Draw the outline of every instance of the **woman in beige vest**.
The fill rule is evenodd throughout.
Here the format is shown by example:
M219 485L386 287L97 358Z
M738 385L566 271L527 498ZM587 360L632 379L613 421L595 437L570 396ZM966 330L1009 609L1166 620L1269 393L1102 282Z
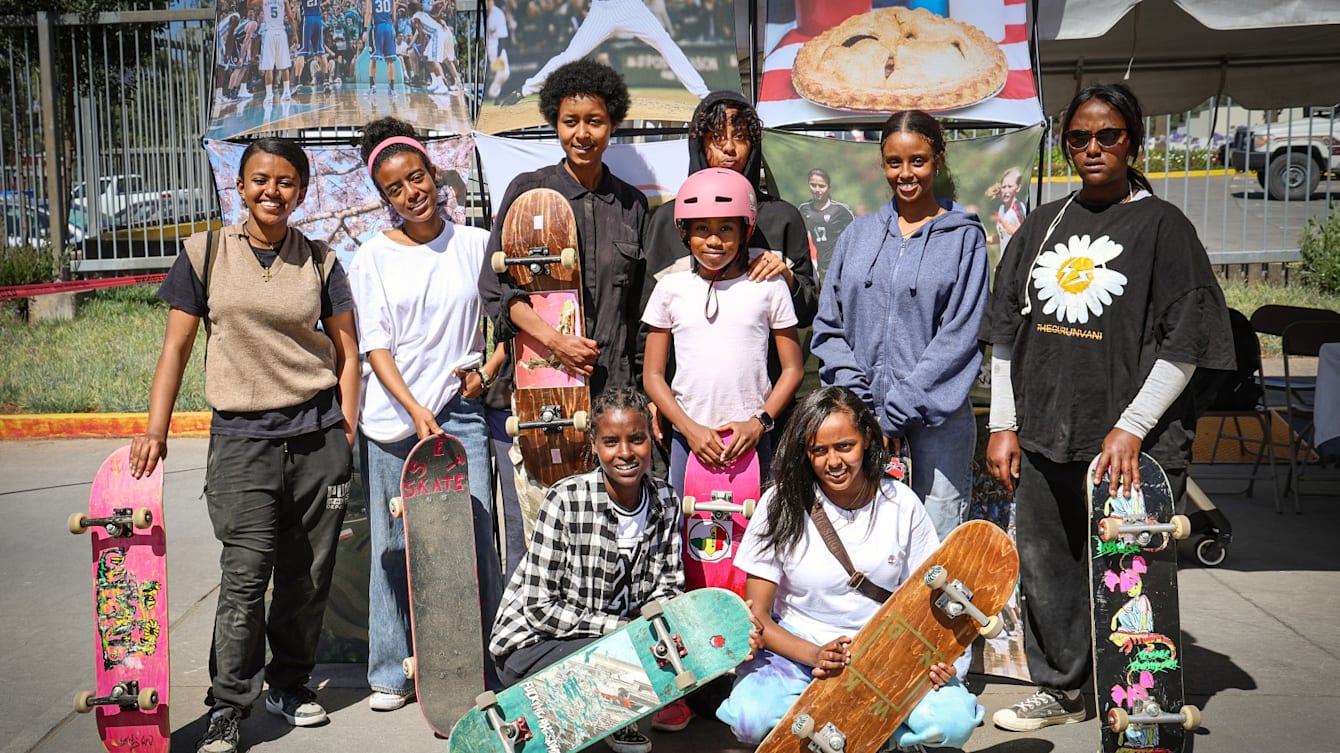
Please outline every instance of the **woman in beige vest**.
M306 684L312 670L348 494L360 382L352 298L348 280L333 251L289 226L290 215L303 202L311 172L304 150L286 139L259 139L243 152L236 186L249 212L246 221L188 239L158 293L170 306L166 336L153 381L147 431L132 442L132 473L139 478L167 455L166 436L174 404L201 319L207 324L206 396L213 409L205 495L215 534L222 544L221 581L210 662L209 725L198 749L207 753L231 753L237 749L240 722L269 683L265 707L297 727L324 723L328 716ZM273 595L268 615L265 610L265 591L273 577ZM272 660L265 665L267 634Z

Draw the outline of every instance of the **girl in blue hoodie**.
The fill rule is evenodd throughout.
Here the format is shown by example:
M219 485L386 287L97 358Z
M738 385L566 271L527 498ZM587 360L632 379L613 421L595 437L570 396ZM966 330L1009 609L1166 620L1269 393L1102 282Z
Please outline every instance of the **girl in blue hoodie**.
M912 462L912 488L923 501L941 539L963 520L970 496L976 423L967 397L982 360L976 337L988 295L988 258L984 231L978 218L956 203L935 197L932 182L945 165L945 139L939 121L922 111L894 112L881 129L881 150L886 177L895 196L876 213L856 219L839 238L821 291L811 350L821 360L820 383L850 388L874 411L887 444L909 442Z

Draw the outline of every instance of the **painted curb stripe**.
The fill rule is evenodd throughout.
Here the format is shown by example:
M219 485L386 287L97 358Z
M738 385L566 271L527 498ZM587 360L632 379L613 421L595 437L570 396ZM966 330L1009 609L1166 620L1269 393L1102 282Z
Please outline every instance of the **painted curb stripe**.
M79 438L129 438L143 433L147 426L147 413L118 413L100 414L86 413L82 414L22 414L0 415L0 440L23 440ZM211 412L176 412L171 421L169 435L175 437L208 437L211 418Z

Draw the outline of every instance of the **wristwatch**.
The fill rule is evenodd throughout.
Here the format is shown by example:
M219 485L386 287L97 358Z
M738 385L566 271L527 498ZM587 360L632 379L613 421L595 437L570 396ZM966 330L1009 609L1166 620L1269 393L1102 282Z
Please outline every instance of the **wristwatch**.
M480 379L482 389L486 391L490 388L494 381L494 379L490 377L481 365L476 367L474 370L478 375Z
M775 422L772 416L766 411L762 411L754 417L762 424L765 433L772 431L775 425Z

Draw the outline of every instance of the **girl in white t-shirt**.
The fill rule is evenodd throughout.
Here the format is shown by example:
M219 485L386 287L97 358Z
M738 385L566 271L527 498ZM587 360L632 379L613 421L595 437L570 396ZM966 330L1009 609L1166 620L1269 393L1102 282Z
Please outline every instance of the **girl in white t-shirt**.
M743 743L760 743L812 681L839 681L850 658L850 640L878 609L881 603L848 585L850 576L825 544L810 515L812 505L829 518L853 565L875 585L893 592L937 547L940 541L922 504L909 487L883 474L887 457L878 421L856 394L844 387L825 387L802 399L778 442L773 467L774 485L763 495L733 562L748 575L746 591L756 618L763 624L764 649L740 668L732 693L716 712ZM955 667L936 662L928 670L933 689L894 734L893 744L962 747L984 713L956 677Z
M676 196L675 219L694 259L693 268L663 276L651 294L642 320L649 328L644 351L644 387L658 409L673 425L670 484L682 494L685 465L690 451L708 468L723 468L757 446L762 467L768 467L771 446L767 436L775 415L789 403L803 377L803 364L789 288L782 277L755 281L748 279L746 250L758 210L753 187L742 174L725 168L708 168L690 175ZM775 342L783 371L774 386L767 376L768 338ZM673 342L675 370L672 385L666 382L667 363Z
M438 172L411 125L390 117L366 124L360 150L378 190L402 222L396 228L379 233L361 244L349 269L364 365L360 431L365 452L364 482L371 535L368 678L373 693L368 702L375 711L401 708L414 688L401 669L402 658L411 655L403 522L388 515L388 499L399 494L401 468L415 443L432 435L447 433L459 438L466 450L475 524L483 627L491 624L502 590L500 562L493 541L491 514L493 507L488 432L479 397L500 369L501 355L483 364L482 304L477 288L488 232L448 221L439 208ZM492 674L491 661L479 668Z

